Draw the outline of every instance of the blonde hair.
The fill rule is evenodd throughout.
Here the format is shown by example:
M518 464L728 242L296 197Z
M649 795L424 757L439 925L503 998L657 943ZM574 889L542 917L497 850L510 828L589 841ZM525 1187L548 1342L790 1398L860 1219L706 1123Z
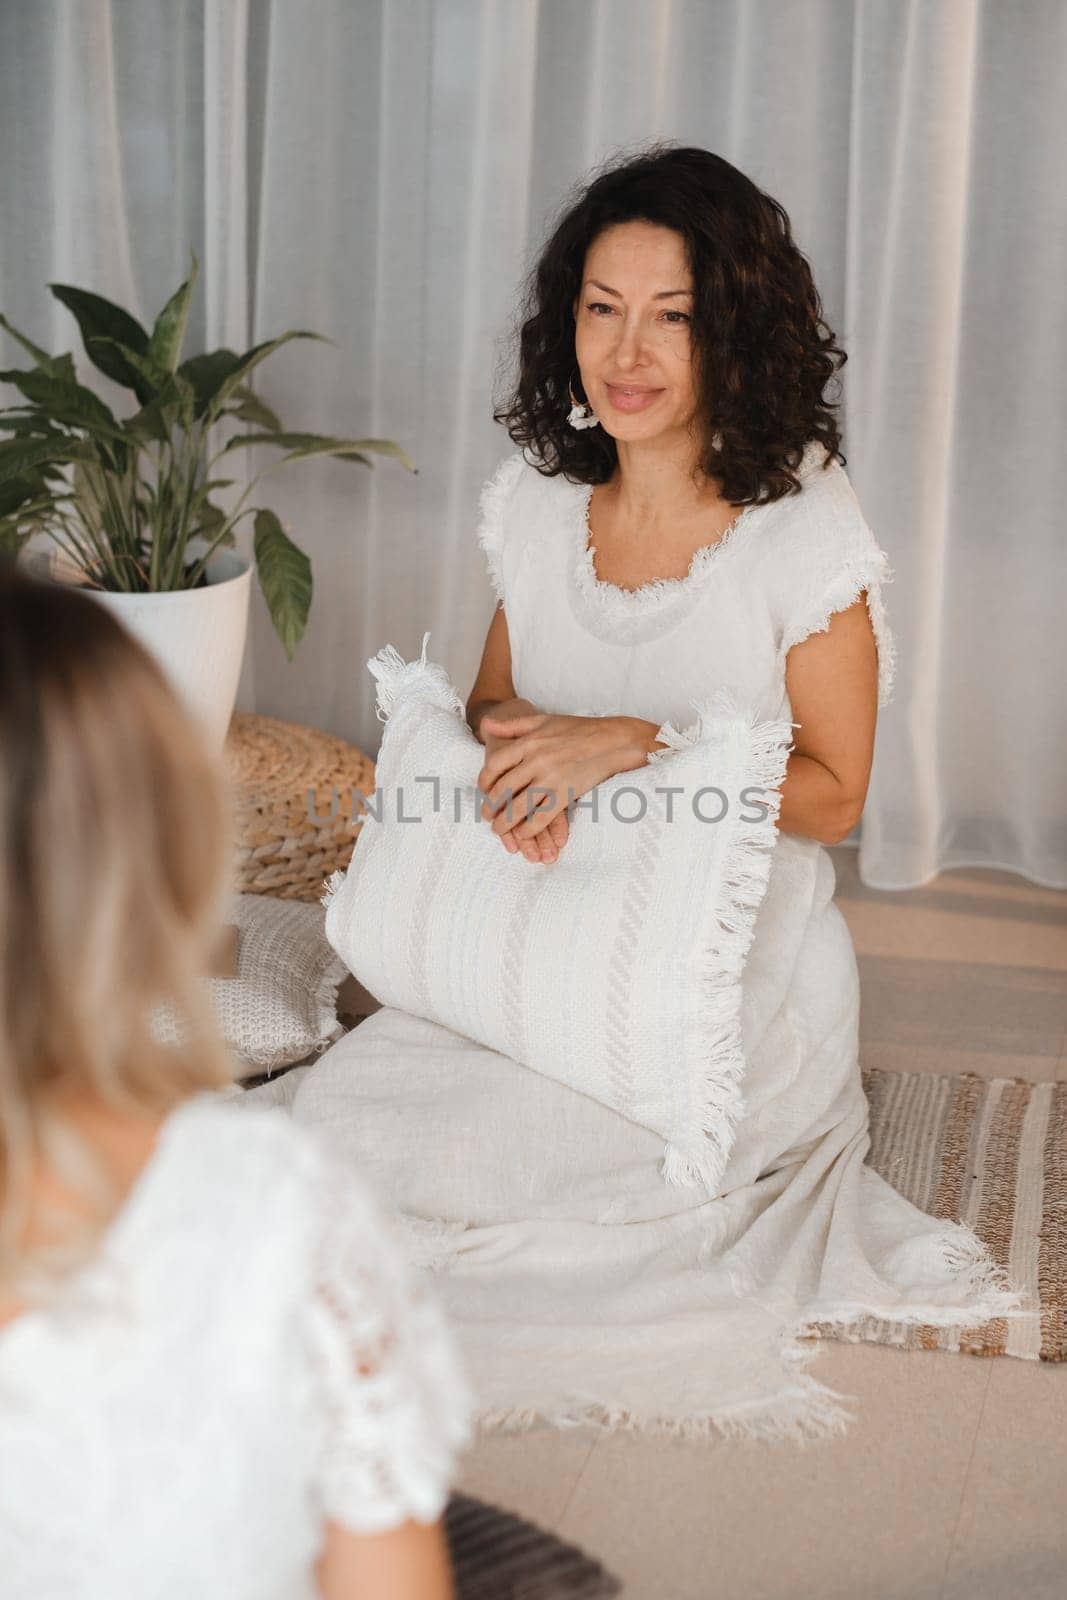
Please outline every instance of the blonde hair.
M106 1109L162 1115L194 1093L232 1081L233 1061L216 1028L205 978L225 922L229 893L231 795L226 774L153 660L102 604L72 588L0 571L0 1287L34 1294L87 1256L121 1201L85 1141L76 1139L54 1106L56 1091L83 1090ZM42 1165L87 1198L87 1220L69 1218L47 1243L26 1238L34 1171ZM183 1040L177 1048L158 1041L151 1016L159 1005L169 1005Z

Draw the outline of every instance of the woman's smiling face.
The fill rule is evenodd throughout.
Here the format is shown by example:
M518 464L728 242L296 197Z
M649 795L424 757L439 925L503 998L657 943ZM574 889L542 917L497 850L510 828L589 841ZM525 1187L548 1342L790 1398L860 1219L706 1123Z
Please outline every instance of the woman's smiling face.
M596 237L586 254L581 290L574 303L576 356L584 392L608 434L624 442L646 440L677 429L689 431L699 400L691 337L693 306L692 279L682 236L669 228L641 220L609 226Z

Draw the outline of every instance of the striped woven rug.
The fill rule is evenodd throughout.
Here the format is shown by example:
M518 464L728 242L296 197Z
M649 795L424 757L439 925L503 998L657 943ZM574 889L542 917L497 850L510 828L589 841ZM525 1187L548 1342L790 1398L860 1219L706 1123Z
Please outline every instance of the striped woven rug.
M996 1319L975 1327L932 1328L871 1318L840 1328L817 1323L814 1336L993 1356L1004 1355L1048 1361L1067 1361L1067 1083L1037 1083L1022 1079L985 1079L973 1074L944 1076L863 1069L862 1077L871 1108L871 1148L867 1163L916 1206L934 1216L969 1224L1037 1308L1029 1318Z
M449 1499L444 1520L457 1600L606 1600L621 1593L622 1583L595 1559L517 1515L457 1491Z

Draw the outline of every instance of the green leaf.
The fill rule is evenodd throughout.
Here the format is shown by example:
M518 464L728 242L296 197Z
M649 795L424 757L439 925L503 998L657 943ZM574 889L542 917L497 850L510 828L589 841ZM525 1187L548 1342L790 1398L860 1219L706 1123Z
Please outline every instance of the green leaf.
M143 404L152 397L144 391L143 379L110 344L101 344L94 349L95 340L113 340L143 355L147 352L150 337L140 323L122 308L98 295L72 286L52 283L49 287L54 296L71 311L78 323L87 354L100 371L125 387L133 390Z
M240 401L239 405L227 408L225 414L256 425L278 432L282 431L282 425L280 420L272 409L268 406L248 387L243 385L234 390L234 398Z
M312 575L310 560L285 534L277 517L271 510L261 510L255 515L254 552L259 580L275 629L291 662L305 628L312 597Z
M53 379L39 369L22 370L0 371L0 380L12 382L51 420L84 430L96 439L105 441L101 449L118 472L124 471L128 460L129 440L111 411L95 393L81 385Z
M12 407L7 416L0 416L0 429L4 430L23 437L40 436L48 437L58 440L65 440L67 436L54 428L49 418L38 410L21 410Z
M216 528L226 519L225 515L209 501L212 490L231 487L236 480L214 479L201 483L191 501L189 511L190 524L195 524L200 518L201 508L207 506L209 510L209 519Z
M150 400L158 399L158 392L166 383L170 375L166 369L157 364L149 354L143 355L120 341L102 336L92 338L90 343L97 351L101 345L107 344L112 345L128 363L135 373L141 377L150 392Z
M401 447L393 441L386 439L360 439L351 441L354 448L361 451L378 453L398 459L405 468L414 473L418 473L418 468L413 461Z
M185 334L192 291L198 272L198 264L195 253L191 253L191 265L189 277L180 286L164 307L157 318L149 342L147 356L152 365L166 372L176 371Z
M11 478L0 486L0 517L6 517L41 493L42 482L39 472Z
M132 417L126 419L124 426L127 432L138 438L149 438L162 442L169 436L164 413L171 407L186 408L191 412L195 410L193 385L179 372L166 375L156 395Z
M17 439L0 443L0 484L25 475L30 469L47 462L81 460L92 456L91 448L80 441L65 439L61 445L51 439L37 440L29 444Z
M76 381L76 377L72 355L68 353L54 357L36 345L12 326L0 312L0 325L8 331L34 359L37 365L50 376L63 380Z
M189 358L177 370L177 374L191 385L194 396L194 411L196 418L202 417L216 396L223 382L233 373L241 358L227 348Z
M194 510L205 500L212 490L232 486L237 480L223 479L211 479L201 484L192 503Z
M302 330L294 331L290 330L282 335L253 347L239 358L234 369L222 383L213 398L212 404L217 408L221 408L236 390L246 376L271 355L274 351L293 339L312 339L323 342L333 342L323 335L310 331Z
M165 442L168 436L162 413L164 409L153 399L125 422L126 431L137 439L142 441L150 439L160 443Z
M231 527L221 539L217 539L218 532L226 522L226 514L209 500L204 500L195 524L195 533L211 541L217 541L218 547L232 549L236 547L235 530Z
M21 528L17 518L0 518L0 550L7 554L17 556L25 543L31 538L36 530L33 526Z
M359 461L373 468L373 462L355 448L358 442L305 433L271 432L272 433L240 435L231 438L223 448L227 451L245 446L272 445L290 452L282 459L286 461L320 455L331 455L343 459Z

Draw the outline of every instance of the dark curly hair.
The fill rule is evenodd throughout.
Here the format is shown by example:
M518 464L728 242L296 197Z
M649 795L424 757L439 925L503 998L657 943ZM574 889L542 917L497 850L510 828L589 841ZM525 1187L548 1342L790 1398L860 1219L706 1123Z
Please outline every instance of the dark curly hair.
M796 469L809 440L821 440L827 453L845 463L834 413L840 401L824 399L824 389L847 359L825 321L808 261L794 242L786 210L734 166L705 149L659 140L619 164L602 166L588 184L573 193L531 273L518 314L518 377L507 403L493 412L516 445L531 446L544 474L595 485L611 478L617 462L616 442L602 427L575 431L566 422L568 387L576 373L573 304L581 285L587 251L602 229L637 219L673 229L683 238L694 285L692 331L700 416L705 435L701 469L720 483L724 499L737 505L764 503L800 490Z

